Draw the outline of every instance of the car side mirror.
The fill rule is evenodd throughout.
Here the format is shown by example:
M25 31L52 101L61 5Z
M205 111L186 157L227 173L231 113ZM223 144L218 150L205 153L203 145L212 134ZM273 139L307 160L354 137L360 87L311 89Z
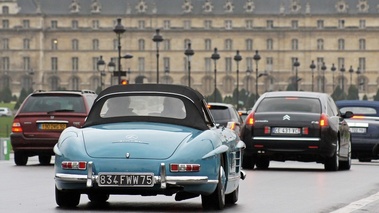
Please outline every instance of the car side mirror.
M354 116L353 112L349 111L347 111L341 116L344 118L350 118Z

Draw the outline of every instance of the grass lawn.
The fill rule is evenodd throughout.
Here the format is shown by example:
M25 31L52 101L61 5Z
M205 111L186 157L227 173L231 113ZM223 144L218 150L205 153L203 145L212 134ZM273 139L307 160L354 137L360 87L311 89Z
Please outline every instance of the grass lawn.
M11 128L13 120L13 116L11 117L0 117L0 138L5 138L9 137L11 130ZM0 103L0 107L7 107L13 110L14 108L15 103L11 102L12 103Z

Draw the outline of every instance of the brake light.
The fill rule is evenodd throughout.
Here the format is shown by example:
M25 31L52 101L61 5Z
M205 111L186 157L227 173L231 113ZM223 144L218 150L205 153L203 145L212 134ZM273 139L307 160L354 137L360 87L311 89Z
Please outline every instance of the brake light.
M270 134L271 132L271 128L269 126L265 126L264 129L264 134Z
M303 127L302 130L302 134L304 135L308 135L309 134L309 130L308 127Z
M351 118L356 119L364 119L365 117L366 116L361 116L355 115Z
M173 172L199 172L200 170L200 164L170 164L170 171Z
M246 120L245 124L246 122L246 125L254 125L255 120L254 117L254 112L252 112L247 116Z
M234 122L228 122L227 127L228 128L232 130L235 130L236 127L236 123Z
M19 121L20 120L14 120L12 124L12 130L10 130L14 133L22 133L23 131L21 124Z
M61 164L62 169L73 170L86 170L86 166L87 162L83 161L63 161Z
M322 113L320 118L320 122L319 123L321 127L328 126L328 116L326 114Z

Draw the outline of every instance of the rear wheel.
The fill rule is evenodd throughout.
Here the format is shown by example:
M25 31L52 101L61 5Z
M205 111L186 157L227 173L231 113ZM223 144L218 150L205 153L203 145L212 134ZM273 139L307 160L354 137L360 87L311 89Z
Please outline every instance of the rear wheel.
M39 155L39 161L41 165L49 165L51 161L51 155Z
M231 193L226 195L226 203L229 204L234 204L238 201L239 187L238 187Z
M256 158L252 157L244 156L242 162L242 167L245 169L254 169L255 164L254 159Z
M339 168L339 141L337 141L336 145L336 149L332 157L326 159L324 166L325 170L328 171L337 171Z
M105 203L109 198L109 194L102 194L90 193L92 194L88 194L88 198L91 202L96 203Z
M259 169L268 169L270 162L269 158L265 157L259 157L261 158L257 158L256 165L258 170Z
M219 169L218 181L217 186L214 192L210 195L202 195L201 197L202 201L202 205L204 209L214 209L221 210L224 208L225 204L225 187L223 181L223 180L225 177L225 172L222 165ZM221 162L223 162L222 159ZM220 164L223 165L223 164L224 163Z
M67 208L71 208L75 207L79 204L80 200L80 194L78 193L68 191L64 191L58 190L55 186L55 196L57 205L61 207Z
M21 166L22 166L26 165L28 160L28 156L24 153L20 152L15 152L14 155L14 161L16 165Z

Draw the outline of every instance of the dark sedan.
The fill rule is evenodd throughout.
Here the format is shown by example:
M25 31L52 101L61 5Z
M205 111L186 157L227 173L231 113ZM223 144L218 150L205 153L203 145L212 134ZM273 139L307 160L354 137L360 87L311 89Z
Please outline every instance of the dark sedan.
M243 121L240 115L236 109L232 104L220 103L208 103L208 107L217 125L218 124L227 127L233 130L238 134L240 133L240 129L243 123Z
M347 170L351 168L351 144L349 127L344 119L352 116L352 112L348 112L341 114L332 98L328 95L323 93L307 92L294 92L283 91L279 92L269 92L262 95L254 106L247 118L241 132L241 138L246 144L246 149L244 150L243 167L252 169L255 165L258 169L268 169L270 161L284 161L291 160L303 162L312 162L323 163L326 171Z
M345 100L343 101L337 101L336 103L339 108L341 112L351 111L355 114L353 117L347 120L352 136L352 158L357 159L361 162L369 162L373 159L379 159L379 101L371 101L349 100Z

